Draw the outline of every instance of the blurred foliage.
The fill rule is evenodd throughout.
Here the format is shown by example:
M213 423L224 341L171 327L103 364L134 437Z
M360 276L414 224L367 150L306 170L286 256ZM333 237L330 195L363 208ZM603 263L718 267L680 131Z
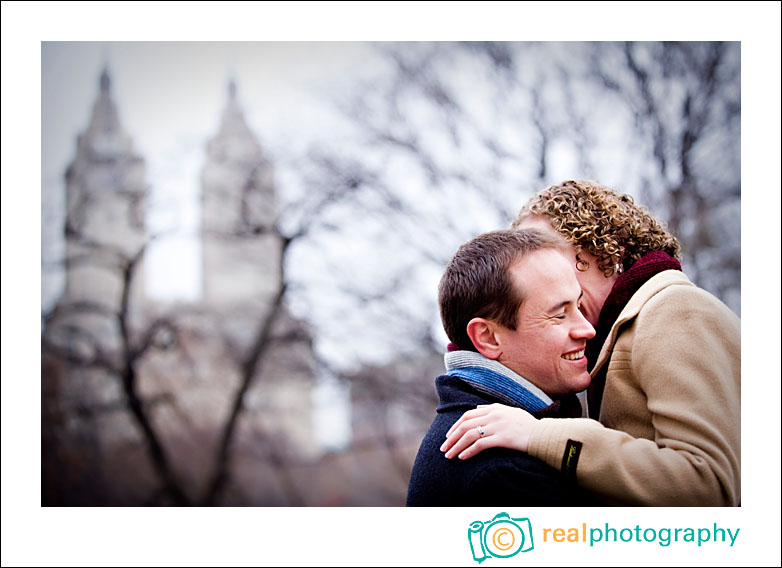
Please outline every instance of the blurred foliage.
M533 192L566 179L592 179L629 194L663 220L683 243L685 272L740 314L740 47L738 43L613 43L419 43L375 44L379 59L354 86L333 99L347 123L342 133L312 146L308 155L296 161L296 181L314 200L324 192L351 191L351 199L320 217L294 258L308 258L307 276L292 269L295 291L327 352L340 342L331 324L337 316L347 329L362 330L350 362L376 363L427 350L442 351L444 344L436 303L436 286L446 262L460 244L482 232L504 227Z

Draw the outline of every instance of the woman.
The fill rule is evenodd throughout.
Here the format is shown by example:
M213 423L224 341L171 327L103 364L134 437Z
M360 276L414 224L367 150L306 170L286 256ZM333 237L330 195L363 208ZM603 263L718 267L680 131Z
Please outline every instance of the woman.
M665 506L734 506L740 503L740 320L730 309L709 293L693 285L681 271L679 242L649 212L634 203L632 198L590 181L570 181L543 190L522 207L511 228L537 228L561 234L573 245L573 265L583 292L582 311L597 333L586 348L593 381L587 393L589 419L536 419L522 410L494 404L466 412L449 431L442 449L448 458L466 459L492 446L521 450L576 478L582 487L602 494L610 504Z

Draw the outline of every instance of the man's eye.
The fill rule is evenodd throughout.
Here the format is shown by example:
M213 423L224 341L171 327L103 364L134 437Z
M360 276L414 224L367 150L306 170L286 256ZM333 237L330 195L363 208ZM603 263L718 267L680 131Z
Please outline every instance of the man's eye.
M562 314L555 316L555 319L563 320L567 318L566 314Z

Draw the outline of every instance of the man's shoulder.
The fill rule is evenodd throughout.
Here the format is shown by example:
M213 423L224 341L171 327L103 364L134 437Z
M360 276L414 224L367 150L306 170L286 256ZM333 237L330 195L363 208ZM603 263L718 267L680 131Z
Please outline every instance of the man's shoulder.
M503 504L538 506L576 505L572 485L565 480L560 472L528 454L503 448L492 448L464 461L457 458L447 459L440 448L444 441L446 433L465 411L477 405L495 401L481 399L481 393L473 392L466 386L455 382L451 387L450 405L441 405L420 446L412 469L408 492L408 506L471 506Z
M504 505L527 506L576 506L585 504L583 493L569 480L565 479L561 473L538 459L518 451L501 448L491 448L467 460L447 459L439 449L452 422L443 418L437 425L433 424L421 445L411 474L407 504L411 506L485 506Z

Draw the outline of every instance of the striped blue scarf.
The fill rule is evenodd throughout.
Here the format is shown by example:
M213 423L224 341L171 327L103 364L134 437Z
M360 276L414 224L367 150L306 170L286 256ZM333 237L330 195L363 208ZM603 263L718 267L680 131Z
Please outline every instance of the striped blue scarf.
M530 412L540 411L555 402L537 387L507 367L476 352L463 350L446 352L445 357L446 375L458 377L479 391L512 406L520 407Z

